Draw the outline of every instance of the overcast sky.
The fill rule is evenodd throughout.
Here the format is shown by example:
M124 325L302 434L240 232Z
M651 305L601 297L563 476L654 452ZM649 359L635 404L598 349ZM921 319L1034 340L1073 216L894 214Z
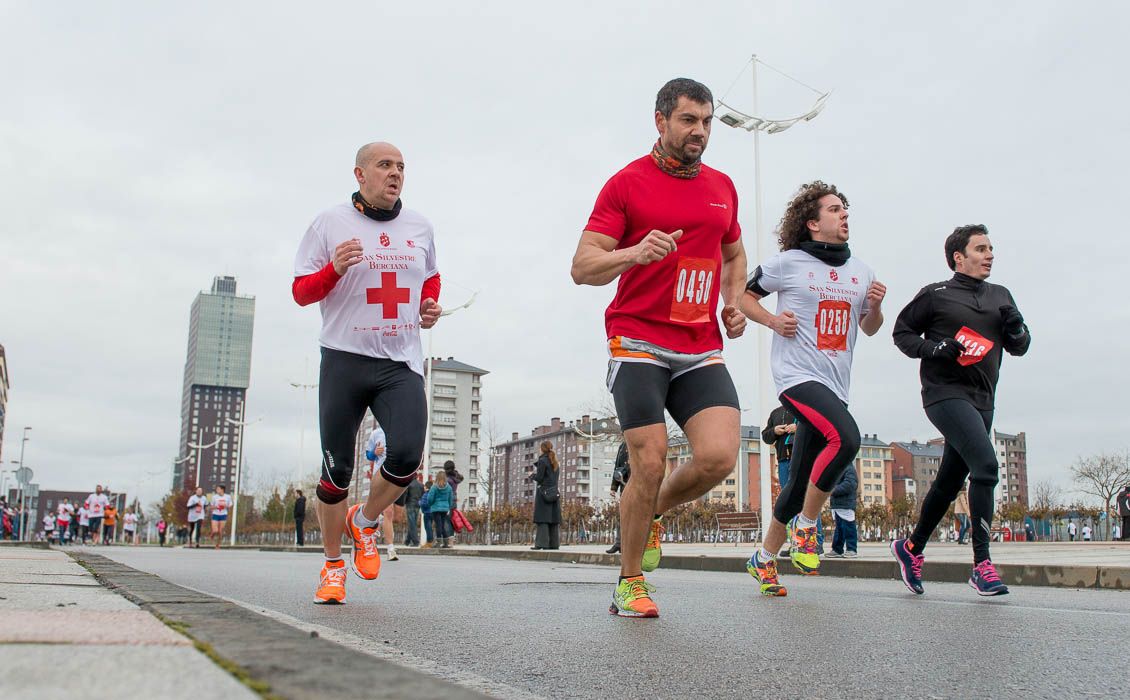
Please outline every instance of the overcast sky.
M190 303L215 275L231 274L257 301L248 416L263 419L247 432L245 452L253 486L299 470L300 415L306 414L304 475L316 474L316 397L303 398L288 382L316 381L318 311L296 306L290 296L294 252L312 217L353 192L352 158L359 144L380 139L398 144L407 160L404 202L433 220L447 307L480 293L472 308L442 320L434 332L434 351L486 369L483 407L506 436L600 402L606 357L602 313L615 288L577 288L569 278L570 258L599 188L618 168L648 151L656 136L652 110L656 91L669 77L690 76L725 94L752 53L833 96L817 120L763 139L765 249L792 190L815 177L838 184L851 199L852 248L889 287L885 329L857 345L851 405L862 431L890 441L934 436L920 406L917 368L889 340L892 318L922 285L948 277L941 242L960 223L988 224L998 254L992 280L1010 287L1034 334L1029 356L1004 360L995 427L1028 435L1030 483L1050 479L1069 484L1069 464L1080 454L1127 447L1127 274L1121 251L1130 129L1124 73L1130 59L1124 36L1130 13L1121 2L948 3L929 9L910 3L626 3L337 3L312 11L309 3L3 3L0 18L0 341L7 349L11 387L2 459L18 459L22 426L33 426L25 460L43 488L87 489L99 481L155 499L168 490L176 451ZM704 160L735 179L751 268L757 261L751 136L717 123ZM743 423L759 423L753 334L727 345L726 358L746 408ZM781 118L808 110L813 94L762 68L761 113ZM726 100L748 111L753 97L747 70Z

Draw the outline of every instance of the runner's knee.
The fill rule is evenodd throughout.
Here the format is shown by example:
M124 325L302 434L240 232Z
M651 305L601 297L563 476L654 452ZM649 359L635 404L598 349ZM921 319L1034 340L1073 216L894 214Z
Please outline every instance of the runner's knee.
M328 450L323 450L322 475L316 490L316 494L319 500L329 506L343 501L348 495L348 491L353 469L353 464L350 454L335 455Z

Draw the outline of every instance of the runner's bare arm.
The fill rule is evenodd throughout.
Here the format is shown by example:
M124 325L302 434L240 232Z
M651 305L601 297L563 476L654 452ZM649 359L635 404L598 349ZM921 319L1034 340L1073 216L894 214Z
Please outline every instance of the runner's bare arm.
M881 305L887 290L884 284L876 280L871 283L867 293L867 299L870 311L860 319L860 328L867 336L874 336L882 326L884 319L881 309Z
M572 263L571 276L576 285L604 286L614 280L622 273L634 265L646 265L662 259L677 248L677 240L682 234L681 230L668 234L654 229L637 246L616 250L618 241L610 236L592 231L584 231L580 240Z
M754 322L767 327L776 333L784 337L792 337L796 336L797 321L794 313L785 309L780 315L775 315L764 307L760 302L761 296L747 289L739 302L739 308L744 315Z
M743 295L747 273L746 266L747 260L741 238L730 244L723 243L721 247L722 257L721 292L724 305L722 313L722 318L728 337L734 339L741 336L744 332L746 324L746 317L737 307Z

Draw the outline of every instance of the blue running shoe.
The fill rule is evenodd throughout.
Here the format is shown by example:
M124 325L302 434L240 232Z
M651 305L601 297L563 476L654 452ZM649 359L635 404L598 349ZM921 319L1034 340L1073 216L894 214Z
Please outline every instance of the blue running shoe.
M912 592L919 595L924 593L921 577L924 560L924 555L915 555L906 548L907 539L899 539L891 542L891 550L899 565L902 579L907 588Z
M1009 594L1009 588L1002 582L991 561L985 560L974 566L973 571L968 583L981 596L992 596Z

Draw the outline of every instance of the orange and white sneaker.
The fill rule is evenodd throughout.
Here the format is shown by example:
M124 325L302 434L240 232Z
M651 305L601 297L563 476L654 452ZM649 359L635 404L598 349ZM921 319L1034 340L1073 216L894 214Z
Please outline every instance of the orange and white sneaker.
M351 561L354 572L362 579L371 580L378 578L381 564L379 552L377 546L377 527L367 528L359 528L355 522L355 515L362 505L358 504L351 507L347 513L347 527L353 543Z
M625 617L632 617L653 618L659 615L658 608L649 595L656 590L653 586L647 583L642 575L633 577L622 579L614 591L609 612L614 615Z
M345 580L347 575L344 561L339 560L335 562L326 561L324 565L321 574L320 584L313 601L317 604L343 604L345 600Z

